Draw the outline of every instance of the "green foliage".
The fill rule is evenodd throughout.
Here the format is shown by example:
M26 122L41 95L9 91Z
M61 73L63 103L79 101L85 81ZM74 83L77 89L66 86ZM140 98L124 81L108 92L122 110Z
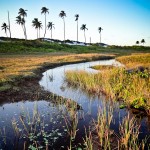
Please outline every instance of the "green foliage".
M124 47L112 46L106 47L108 48L98 46L97 44L93 44L89 46L70 45L65 44L59 44L59 42L61 43L61 41L57 40L54 40L54 42L50 42L42 41L42 39L34 40L28 40L24 41L23 39L11 39L11 41L7 38L0 37L0 39L4 42L0 42L0 53L25 53L44 52L53 52L60 51L78 53L91 53L96 52L107 53L111 53L119 55L124 55L129 54L135 52L148 52L150 49L149 47L128 47ZM65 41L71 43L73 42L69 40L68 40Z
M123 109L127 106L125 104L121 104L119 107L121 109Z
M146 107L146 99L142 97L134 99L131 105L133 107L137 109L141 109Z

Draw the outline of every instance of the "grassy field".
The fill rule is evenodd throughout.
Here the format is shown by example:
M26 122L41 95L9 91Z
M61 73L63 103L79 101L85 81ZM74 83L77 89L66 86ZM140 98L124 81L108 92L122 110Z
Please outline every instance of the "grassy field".
M10 88L11 84L12 83L23 78L33 78L37 76L38 75L34 72L37 70L43 67L47 67L53 64L54 67L56 63L59 64L66 62L72 62L85 61L89 61L93 59L107 58L107 56L105 55L95 53L93 54L75 54L59 52L55 52L55 53L38 54L22 55L1 55L0 58L0 63L1 61L0 68L0 81L1 91L5 90Z
M149 52L150 50L150 48L149 47L137 46L128 47L110 46L106 48L104 47L97 46L96 44L92 44L91 46L81 46L73 45L73 46L65 44L61 44L54 42L49 42L37 40L33 40L23 41L25 40L12 39L12 41L4 39L4 41L2 42L0 42L0 53L7 54L24 54L37 53L41 53L58 52L62 52L81 53L93 53L97 52L104 53L113 53L117 55L125 55L133 53L144 52Z
M150 76L149 72L150 62L150 54L135 54L137 55L126 56L120 57L116 59L121 61L120 62L124 63L126 67L124 68L116 68L108 66L106 67L102 66L98 66L92 67L102 71L96 74L90 74L83 71L78 72L74 71L68 71L66 74L66 78L69 83L73 85L77 85L91 93L98 93L102 92L109 96L110 98L115 100L122 99L124 102L124 106L134 107L134 108L147 110L147 113L149 113L150 107ZM141 71L137 69L137 65L139 68L139 66L145 69L145 70L141 72ZM127 69L131 68L131 65L133 70L128 71Z

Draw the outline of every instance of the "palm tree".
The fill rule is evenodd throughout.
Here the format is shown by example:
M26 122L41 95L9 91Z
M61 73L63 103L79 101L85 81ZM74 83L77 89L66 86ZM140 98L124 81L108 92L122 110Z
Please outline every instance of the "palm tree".
M63 17L66 17L66 13L62 10L59 15L59 18L60 16L63 20L64 24L64 43L65 41L65 18Z
M55 28L53 23L52 22L48 22L47 28L50 30L51 30L51 40L52 38L52 29Z
M100 27L98 27L98 29L100 36L100 44L101 42L101 31L104 30Z
M84 31L84 32L85 44L86 42L85 30L88 30L88 28L86 28L86 24L82 24L81 28L80 29Z
M22 16L17 16L16 19L16 23L22 26L22 27L24 34L26 40L26 38L24 26L25 22L24 18L20 17Z
M39 39L40 37L40 29L42 29L42 25L43 26L41 21L38 21L38 25L39 33Z
M27 13L25 12L28 11L23 9L23 8L20 8L18 13L21 18L23 21L23 29L24 27L23 31L24 29L25 40L27 40L26 28L25 23L25 17L27 17Z
M40 13L45 15L45 30L44 37L45 39L46 31L46 14L50 12L48 11L49 9L45 7L42 7L41 11L42 12Z
M34 29L37 29L37 40L38 38L38 18L34 18L34 20L32 22L32 26L36 28Z
M145 41L143 38L141 41L141 44L142 42L144 46Z
M77 21L77 43L78 41L78 22L79 14L76 14L75 17L76 18L75 21Z
M137 46L139 43L139 41L136 41Z
M7 24L5 23L3 23L1 27L2 29L3 30L4 30L7 37L9 37L7 35L7 31L9 28Z
M38 18L34 18L34 20L32 22L32 26L36 28L34 29L37 29L37 39L40 38L40 29L42 28L42 24L41 21L38 21ZM39 34L39 38L38 36ZM38 34L38 32L39 32L39 33Z

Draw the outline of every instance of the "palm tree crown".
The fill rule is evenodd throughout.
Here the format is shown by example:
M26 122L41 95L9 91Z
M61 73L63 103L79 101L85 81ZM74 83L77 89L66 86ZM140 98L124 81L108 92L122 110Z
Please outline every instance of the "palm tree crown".
M66 18L66 14L65 11L62 10L59 15L59 17L63 18L63 20L65 16Z
M5 23L3 23L1 27L3 31L4 30L6 35L7 37L7 31L9 28L7 24Z
M42 7L41 12L41 14L44 14L49 13L49 9L45 7Z
M144 46L145 41L143 38L141 41L141 44L142 42Z
M38 18L34 18L34 20L32 22L32 26L36 28L37 30L38 26Z
M139 44L139 41L136 41L136 44Z
M100 31L104 30L100 27L98 27L99 34L100 33L102 32Z
M86 42L85 30L88 30L88 28L86 28L86 24L82 24L81 28L80 29L84 31L84 32L85 44Z
M17 16L16 19L16 23L20 25L21 24L23 26L25 22L24 18L20 17L22 16Z
M48 22L47 28L51 30L53 27L54 29L54 24L52 22Z
M88 30L88 28L86 28L86 24L82 24L81 28L79 29L86 31L84 30Z
M75 21L78 21L79 15L80 14L76 14L75 17L76 18Z
M25 12L28 11L23 9L23 8L20 8L18 13L20 17L21 16L24 17L22 18L27 17L27 13Z
M40 36L40 30L42 27L42 22L37 20L39 19L38 18L34 18L34 20L32 22L32 26L36 28L34 29L37 29L37 39L38 37L38 29L39 31L39 38Z

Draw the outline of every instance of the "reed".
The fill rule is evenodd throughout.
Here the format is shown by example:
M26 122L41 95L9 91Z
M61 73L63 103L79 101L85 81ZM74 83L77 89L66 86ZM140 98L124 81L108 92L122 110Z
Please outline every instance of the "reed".
M78 86L87 91L91 93L100 94L98 93L102 92L114 100L123 99L126 106L135 107L133 108L149 110L150 108L150 94L149 96L150 90L150 76L146 70L142 73L143 72L136 72L128 73L125 69L121 68L116 68L114 69L106 70L102 72L96 73L98 74L87 73L83 71L70 71L66 72L66 80L69 84L74 86Z

